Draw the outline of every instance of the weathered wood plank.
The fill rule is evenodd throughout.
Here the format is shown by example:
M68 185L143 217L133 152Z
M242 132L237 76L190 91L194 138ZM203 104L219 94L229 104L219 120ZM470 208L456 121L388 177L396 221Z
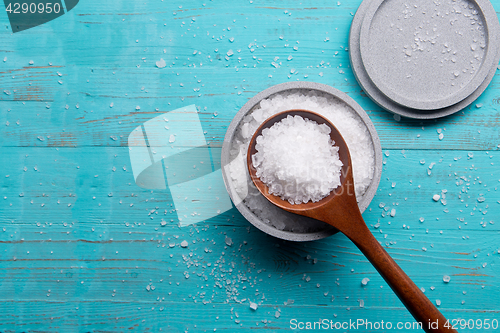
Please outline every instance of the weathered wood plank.
M219 69L180 69L176 70L151 68L146 70L138 69L128 73L121 73L122 79L117 79L111 70L95 70L95 83L71 82L71 87L86 87L75 96L64 96L68 88L56 87L62 102L30 102L2 101L0 120L3 132L1 144L5 146L126 146L128 136L133 129L156 116L181 107L195 104L200 111L199 116L206 134L216 145L222 142L227 127L238 110L255 94L275 84L292 80L287 78L288 69L278 69L282 76L268 78L268 70L246 69L237 72L231 68ZM500 141L496 125L499 118L500 106L497 86L500 78L497 74L489 89L474 103L463 111L440 120L423 121L407 120L395 121L390 113L382 110L361 93L350 69L346 69L349 73L349 85L332 85L352 96L369 114L381 139L383 149L420 149L424 141L431 148L463 150L497 150ZM172 80L167 71L189 77L188 81L182 80L184 86L168 87ZM331 78L316 76L301 79L330 84ZM116 88L124 90L124 94L116 94ZM444 139L438 140L439 131L444 134ZM335 70L322 70L326 74ZM110 91L115 89L115 95Z
M178 228L175 223L162 227L148 215L148 210L159 202L145 202L146 198L163 196L157 191L137 190L136 211L131 214L115 203L85 208L92 200L83 196L97 195L99 202L122 200L129 196L130 186L122 181L129 172L122 171L121 177L113 177L112 164L127 164L126 148L88 148L3 148L5 158L2 170L23 168L25 154L40 161L38 171L26 171L35 192L39 175L59 172L53 157L68 165L77 164L83 172L87 168L99 173L102 180L98 185L77 180L89 178L87 174L67 174L47 189L46 213L28 208L17 209L21 201L36 197L29 187L24 187L25 197L18 197L19 183L3 178L2 189L5 202L13 204L2 217L0 235L0 294L8 295L5 312L14 316L11 322L35 323L13 314L25 310L27 302L69 302L83 308L85 302L74 303L75 298L98 303L107 308L104 319L74 317L95 328L117 316L119 325L137 324L134 319L125 320L121 314L130 307L146 307L139 299L159 311L163 306L169 326L183 329L170 318L182 316L182 311L192 312L205 301L210 301L202 309L214 309L216 316L238 307L240 323L246 325L266 319L283 329L289 326L289 319L298 316L304 319L331 318L333 310L342 319L358 319L359 298L364 300L363 316L371 320L391 319L390 311L396 311L397 317L406 318L405 309L391 309L378 304L400 304L371 266L344 236L336 235L328 239L311 243L294 243L279 241L253 228L235 211L192 227ZM498 224L492 224L498 215L496 162L499 157L498 152L482 152L440 151L410 151L388 150L380 188L370 208L364 215L374 233L396 260L433 300L440 299L445 312L467 318L484 319L497 309L496 280ZM77 199L66 215L53 201L68 190L70 182ZM214 329L232 329L236 317L214 322ZM431 199L433 193L441 193L446 188L446 206ZM284 317L272 320L276 309L262 315L263 310L279 306ZM248 300L263 302L256 313L248 309ZM396 171L412 165L411 184L407 175ZM49 315L42 315L44 327L51 327ZM203 314L195 324L202 325L209 317ZM363 288L360 283L365 276L370 279L368 286ZM443 275L452 276L449 285L442 282ZM98 165L94 159L80 159L92 155L102 162ZM57 325L70 325L61 316ZM291 308L283 306L290 299L295 301ZM226 236L232 239L232 246L226 246ZM179 245L184 239L188 241L187 249ZM241 307L233 302L247 299ZM391 208L396 208L396 216L390 217ZM429 165L436 162L428 176ZM113 188L113 198L107 195ZM479 203L480 194L486 199ZM75 311L65 306L64 311Z

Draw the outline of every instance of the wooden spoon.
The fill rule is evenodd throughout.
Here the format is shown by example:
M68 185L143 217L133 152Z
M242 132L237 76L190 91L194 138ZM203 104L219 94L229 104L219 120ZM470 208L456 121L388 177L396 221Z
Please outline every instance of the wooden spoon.
M309 217L325 222L333 226L346 235L361 251L377 270L417 321L421 323L424 332L458 332L450 327L445 327L447 320L433 304L395 262L370 232L364 221L358 206L355 194L350 154L347 145L338 130L326 119L320 115L307 110L291 110L279 113L269 118L257 129L250 142L247 157L248 170L253 181L257 188L270 202L286 211ZM255 146L257 137L261 135L263 129L271 127L275 123L289 116L297 115L314 121L320 124L327 124L331 129L330 137L339 148L339 157L343 164L341 172L341 185L334 190L326 197L319 201L293 205L277 196L268 193L268 188L256 175L256 170L252 163L252 156L257 152Z

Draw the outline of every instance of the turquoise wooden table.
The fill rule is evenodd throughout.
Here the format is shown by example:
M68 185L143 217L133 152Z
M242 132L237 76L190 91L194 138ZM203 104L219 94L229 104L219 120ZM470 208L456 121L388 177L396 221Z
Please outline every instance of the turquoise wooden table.
M499 193L500 137L500 76L498 71L487 90L469 108L442 119L426 121L397 119L371 101L360 88L349 65L348 36L351 21L361 0L317 1L118 1L86 0L55 20L14 34L5 11L0 17L0 332L186 332L285 331L317 326L317 330L376 332L392 331L380 326L391 322L394 331L421 332L412 326L412 317L371 265L345 236L338 234L319 241L298 243L276 239L251 226L235 208L193 224L181 224L170 189L146 189L136 186L127 138L139 126L174 109L195 105L206 139L214 147L221 147L227 127L238 110L255 94L278 83L301 80L327 84L347 93L367 111L380 137L384 156L382 180L371 205L363 215L373 233L403 269L450 320L467 322L470 327L458 327L460 332L500 331L500 197ZM373 327L351 326L364 321L372 323ZM435 201L431 198L437 193L445 200ZM492 1L499 12L500 1Z

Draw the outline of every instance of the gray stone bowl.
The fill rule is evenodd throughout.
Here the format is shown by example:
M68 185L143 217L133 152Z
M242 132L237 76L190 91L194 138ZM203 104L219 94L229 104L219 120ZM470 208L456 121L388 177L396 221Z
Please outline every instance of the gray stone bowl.
M235 134L243 118L257 107L261 101L277 94L296 91L307 91L314 90L322 94L331 96L348 105L359 118L358 118L366 127L370 134L374 149L374 172L373 179L358 203L361 213L367 208L376 193L380 181L382 169L382 152L379 138L374 126L366 112L351 98L344 93L330 86L317 83L296 81L275 85L257 94L244 105L235 116L228 128L223 143L221 155L222 174L225 185L231 199L241 214L254 226L268 234L281 239L293 241L310 241L325 238L338 232L335 228L325 223L287 212L276 207L264 199L262 205L270 205L264 209L277 209L276 214L284 214L288 220L315 226L310 230L298 231L281 230L272 225L272 223L267 223L253 213L242 199L237 195L228 166L235 159L231 157L231 151ZM244 166L243 171L247 172L245 159Z

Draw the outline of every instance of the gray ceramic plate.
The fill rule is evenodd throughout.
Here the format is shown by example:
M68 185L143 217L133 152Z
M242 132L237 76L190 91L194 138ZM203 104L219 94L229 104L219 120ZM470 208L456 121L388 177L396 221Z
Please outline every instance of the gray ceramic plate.
M304 92L312 90L322 94L331 96L351 107L358 119L365 125L372 139L374 150L374 170L373 179L358 203L362 212L367 208L374 196L379 185L382 169L382 152L379 137L370 119L364 110L351 98L341 91L326 85L310 82L288 82L271 87L259 93L248 101L235 116L228 128L223 143L221 161L223 178L228 192L235 206L248 221L261 230L278 238L295 241L309 241L324 238L336 233L336 229L324 223L294 214L289 213L276 207L264 199L261 203L267 209L276 209L280 211L276 213L286 215L287 218L302 223L315 225L315 230L311 232L297 232L280 230L256 216L239 197L236 193L235 186L231 180L229 164L234 163L234 158L230 153L241 121L255 109L261 101L277 94L288 92ZM245 165L241 167L241 172L246 172L246 158Z
M440 1L438 5L433 1L421 1L409 4L406 0L372 0L363 18L360 35L360 51L364 66L370 78L382 93L397 103L410 108L429 110L446 107L458 103L475 91L484 80L492 67L497 54L496 42L499 38L499 26L495 11L488 0L450 0Z
M424 110L406 107L395 102L382 93L372 81L367 73L360 54L360 39L361 27L366 12L372 3L370 0L366 0L362 2L355 15L351 27L349 41L349 47L351 64L356 78L361 86L370 98L383 108L394 113L411 118L424 119L431 119L446 116L461 110L469 105L483 93L492 79L496 71L496 65L500 57L500 50L498 45L498 41L489 46L495 45L497 50L494 61L494 65L490 69L485 79L474 92L459 102L450 106L438 109Z

